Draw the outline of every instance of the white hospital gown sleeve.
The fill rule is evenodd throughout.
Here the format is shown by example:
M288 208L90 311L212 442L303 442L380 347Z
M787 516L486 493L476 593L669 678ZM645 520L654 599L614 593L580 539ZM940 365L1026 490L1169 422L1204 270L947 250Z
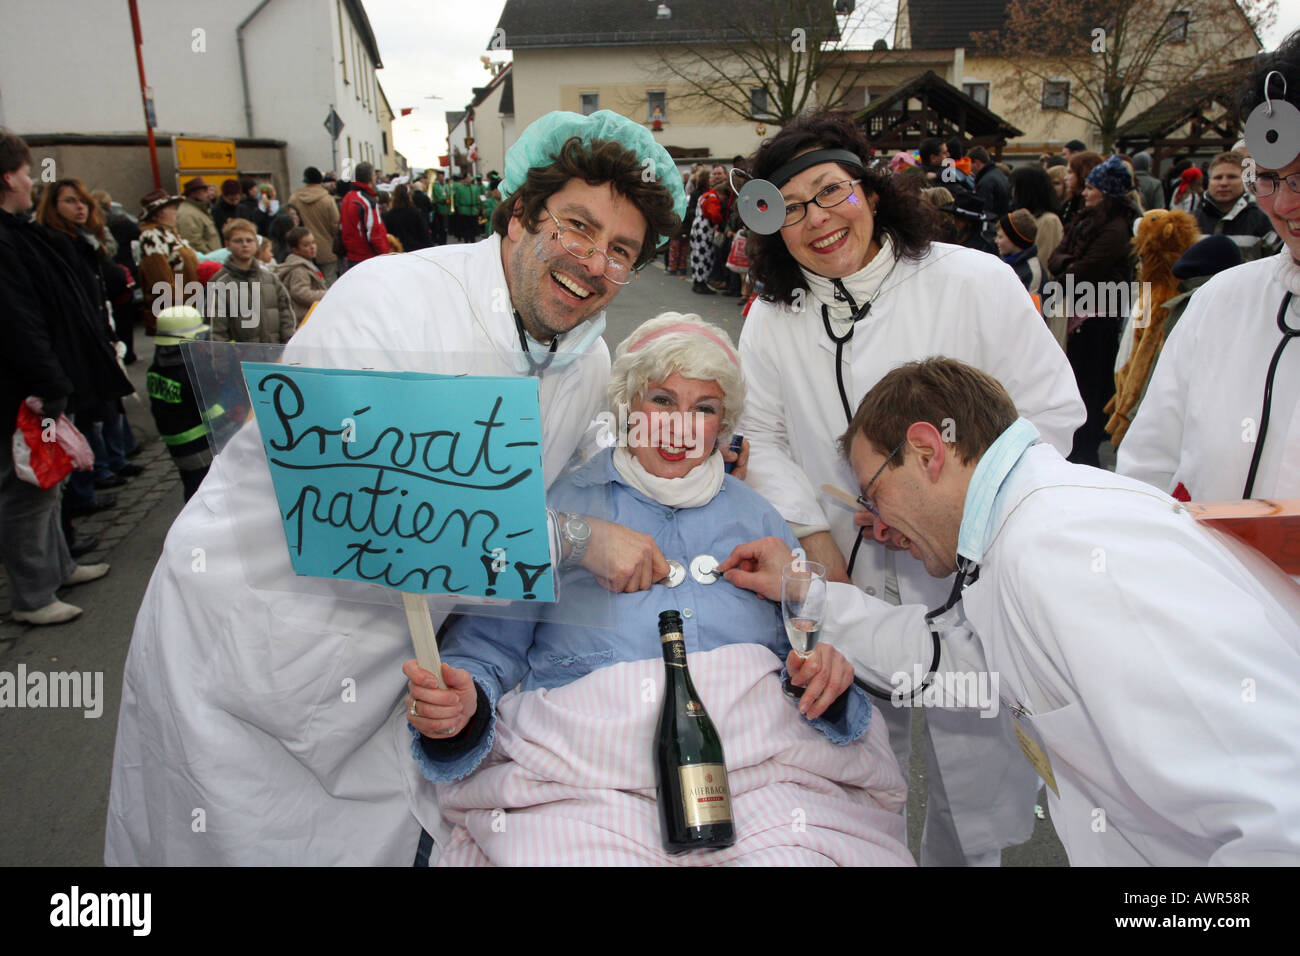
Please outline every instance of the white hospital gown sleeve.
M910 688L917 667L923 676L927 674L933 657L932 631L925 619L927 609L920 605L894 606L866 594L854 584L830 583L828 587L827 609L822 639L840 651L852 664L857 676L880 688ZM940 631L940 657L937 673L979 673L987 669L984 654L979 639L963 625ZM907 685L896 677L906 675Z

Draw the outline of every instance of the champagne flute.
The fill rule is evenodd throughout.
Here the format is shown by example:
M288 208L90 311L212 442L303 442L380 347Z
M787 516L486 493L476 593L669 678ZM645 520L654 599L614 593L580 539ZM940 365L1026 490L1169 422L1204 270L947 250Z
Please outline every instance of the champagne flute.
M784 566L782 570L782 615L787 637L796 655L805 660L812 654L819 640L826 610L827 590L826 567L817 562L800 559ZM790 685L786 692L796 698L802 695L803 688Z

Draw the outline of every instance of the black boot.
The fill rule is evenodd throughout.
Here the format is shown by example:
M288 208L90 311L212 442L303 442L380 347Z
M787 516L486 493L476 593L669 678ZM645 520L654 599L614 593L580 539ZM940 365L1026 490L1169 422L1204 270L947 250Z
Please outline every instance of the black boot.
M692 290L694 293L708 295L716 295L717 293L704 282L698 280L693 283Z

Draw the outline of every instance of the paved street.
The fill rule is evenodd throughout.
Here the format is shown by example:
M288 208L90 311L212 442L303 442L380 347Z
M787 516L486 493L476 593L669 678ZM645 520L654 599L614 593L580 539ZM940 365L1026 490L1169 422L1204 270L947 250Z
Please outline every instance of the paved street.
M108 577L61 593L62 598L85 608L85 615L70 624L40 629L10 621L7 585L0 578L0 671L71 671L103 673L102 715L87 719L81 709L0 709L0 827L0 864L91 866L102 862L104 823L122 674L134 618L167 530L183 503L178 477L144 404L127 399L128 414L143 450L136 460L146 471L117 491L118 507L78 522L80 533L99 535L101 549L80 559L81 563L112 562ZM639 323L663 311L696 312L738 337L742 323L738 298L693 295L689 280L666 276L659 262L619 295L609 312L606 338L612 348ZM1065 866L1065 855L1047 820L1036 822L1033 840L1004 854L1005 866ZM924 814L921 721L917 719L913 744L912 791L909 807L909 844L917 853ZM144 377L152 356L152 340L137 333L138 362L129 369L140 395L144 395Z

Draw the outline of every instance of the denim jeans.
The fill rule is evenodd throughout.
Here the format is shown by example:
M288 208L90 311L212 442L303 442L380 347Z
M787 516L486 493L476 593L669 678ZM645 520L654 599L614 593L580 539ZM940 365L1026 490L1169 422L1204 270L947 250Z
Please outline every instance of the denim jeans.
M131 449L134 440L124 413L115 412L99 425L105 452L105 460L110 471L116 473L128 464L126 456ZM98 466L98 448L96 452Z

